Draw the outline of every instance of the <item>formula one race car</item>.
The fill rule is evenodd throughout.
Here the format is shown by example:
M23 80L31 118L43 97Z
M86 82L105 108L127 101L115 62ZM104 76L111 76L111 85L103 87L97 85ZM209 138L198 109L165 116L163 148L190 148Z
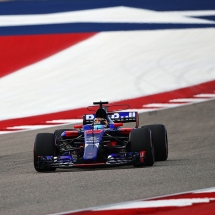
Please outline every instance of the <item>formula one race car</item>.
M127 164L131 164L135 167L148 166L152 166L155 161L165 161L168 156L168 147L167 132L165 126L161 124L151 125L146 125L139 128L138 112L108 112L108 102L98 102L92 103L99 106L95 114L87 114L83 115L83 125L75 125L73 129L63 129L57 130L53 133L39 133L36 135L33 152L34 158L34 167L37 172L48 171L54 171L58 168L68 168L88 166L106 166ZM136 122L136 126L133 128L128 128L120 127L127 122Z

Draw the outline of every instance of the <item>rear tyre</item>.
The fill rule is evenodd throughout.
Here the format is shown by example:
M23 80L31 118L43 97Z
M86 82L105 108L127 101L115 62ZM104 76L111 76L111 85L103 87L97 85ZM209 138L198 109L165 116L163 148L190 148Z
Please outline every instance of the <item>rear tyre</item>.
M39 172L50 171L55 171L56 169L57 168L49 167L40 167L38 164L38 156L54 156L54 140L55 142L54 134L50 133L39 133L38 135L37 133L35 140L33 153L34 157L34 166L35 170Z
M151 166L154 164L154 148L152 142L151 135L151 131L147 128L138 128L140 129L135 129L131 131L130 136L131 151L134 152L146 151L146 156L144 165ZM139 162L135 162L133 165L136 167L142 166L143 164Z
M155 155L155 161L163 161L167 160L168 156L168 143L167 132L165 126L161 124L153 124L155 125L150 125L142 126L142 128L146 128L145 127L151 130L152 132L152 138L154 147Z

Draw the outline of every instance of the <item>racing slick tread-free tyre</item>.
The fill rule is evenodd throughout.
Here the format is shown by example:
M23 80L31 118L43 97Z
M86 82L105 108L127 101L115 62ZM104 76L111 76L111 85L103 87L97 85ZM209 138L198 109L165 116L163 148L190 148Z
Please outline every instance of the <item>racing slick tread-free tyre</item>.
M54 143L55 139L54 134L50 133L38 133L36 136L34 146L34 166L35 170L39 172L48 171L54 171L57 169L53 167L38 167L38 163L37 165L38 160L38 156L54 156Z
M54 134L58 139L64 131L68 131L77 130L75 129L57 129L59 130L55 130Z
M131 147L131 151L134 152L146 151L146 154L145 165L150 166L152 166L154 163L154 150L151 138L151 131L147 128L139 128L131 131L130 136ZM136 167L141 166L143 165L140 163L134 163L133 165Z
M168 156L168 143L167 132L165 126L161 124L153 124L155 125L150 125L142 126L142 128L146 127L152 131L152 138L154 147L155 155L155 161L163 161L167 160Z

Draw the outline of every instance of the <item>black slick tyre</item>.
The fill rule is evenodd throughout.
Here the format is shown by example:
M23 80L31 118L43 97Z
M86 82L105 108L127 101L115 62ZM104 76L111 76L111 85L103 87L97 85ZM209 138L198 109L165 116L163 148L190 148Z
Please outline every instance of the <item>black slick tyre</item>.
M38 133L36 136L34 144L33 157L34 155L34 166L35 170L39 172L50 171L55 171L56 169L57 168L51 167L42 167L38 165L38 156L54 156L54 147L55 139L54 134L50 133Z
M141 127L143 128L147 128L151 130L152 132L152 138L154 147L155 155L155 161L163 161L167 160L168 156L168 143L167 132L165 126L161 124L156 124L152 125L148 125Z
M147 128L139 128L131 131L130 136L130 143L131 151L134 152L146 151L146 156L144 164L147 166L152 166L154 163L154 148L152 142L151 135L151 131ZM139 162L134 162L133 164L135 167L142 166L143 164Z

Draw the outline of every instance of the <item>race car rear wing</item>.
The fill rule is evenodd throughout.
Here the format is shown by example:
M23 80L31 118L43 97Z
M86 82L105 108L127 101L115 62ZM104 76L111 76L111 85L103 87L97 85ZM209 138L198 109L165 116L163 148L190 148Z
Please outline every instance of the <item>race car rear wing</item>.
M139 116L138 112L114 112L110 113L111 112L107 113L111 120L115 123L120 122L124 123L131 122L136 122L136 128L140 127L139 126ZM83 116L83 125L88 124L92 124L96 116L96 114L86 114L84 115Z

